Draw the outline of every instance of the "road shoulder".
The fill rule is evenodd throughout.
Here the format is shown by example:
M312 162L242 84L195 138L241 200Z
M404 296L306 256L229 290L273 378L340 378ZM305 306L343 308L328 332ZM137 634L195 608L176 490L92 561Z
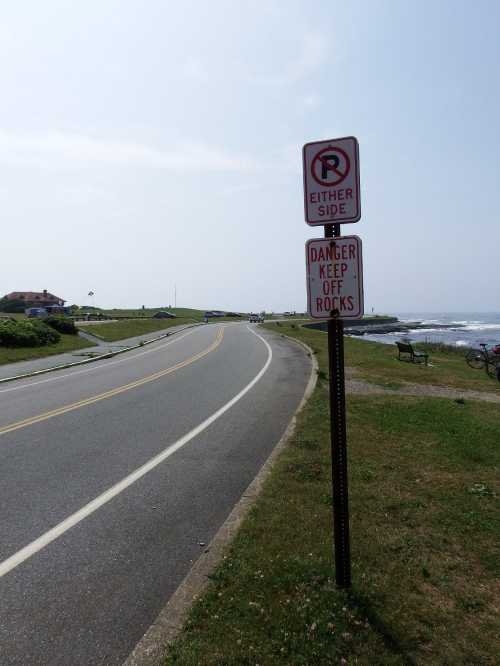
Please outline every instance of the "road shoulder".
M292 338L287 338L294 344L300 345L311 359L311 372L302 398L284 433L257 475L245 491L242 496L204 552L198 559L151 626L126 660L123 666L155 666L163 663L167 646L178 636L183 627L194 601L202 594L210 580L210 576L221 562L228 547L236 535L243 521L256 501L277 459L295 432L297 417L314 391L318 374L318 365L312 350L305 344Z

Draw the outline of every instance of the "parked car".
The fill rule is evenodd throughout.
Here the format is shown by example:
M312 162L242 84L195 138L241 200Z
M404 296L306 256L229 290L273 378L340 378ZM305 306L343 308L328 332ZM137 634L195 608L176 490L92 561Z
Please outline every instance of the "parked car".
M25 310L25 314L26 314L28 318L45 318L48 316L48 312L45 308L37 307L30 307Z
M226 316L226 312L215 310L211 310L213 311L206 311L204 314L204 318L211 318L222 317Z
M153 316L153 318L160 319L165 319L176 318L176 315L170 312L166 311L157 311Z
M63 315L67 316L72 314L72 312L71 307L66 306L54 305L48 305L50 306L45 306L45 308L49 314L54 315Z

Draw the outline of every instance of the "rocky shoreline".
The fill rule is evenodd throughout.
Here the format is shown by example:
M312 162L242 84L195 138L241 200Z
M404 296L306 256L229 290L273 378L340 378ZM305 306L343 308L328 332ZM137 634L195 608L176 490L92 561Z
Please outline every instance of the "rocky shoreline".
M370 333L384 334L387 333L407 333L411 330L426 329L454 329L462 327L464 324L425 324L420 321L410 322L402 322L395 318L380 318L366 319L351 321L345 321L344 326L347 334L361 336ZM309 324L305 324L304 327L327 331L327 321Z

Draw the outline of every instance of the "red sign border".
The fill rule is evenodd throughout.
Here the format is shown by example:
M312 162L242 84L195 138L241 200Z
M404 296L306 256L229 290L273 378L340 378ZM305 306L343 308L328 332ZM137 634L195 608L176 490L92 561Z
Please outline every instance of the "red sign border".
M364 315L364 296L363 273L362 250L362 241L360 237L356 235L350 235L348 236L341 236L330 238L320 238L308 239L305 244L306 256L306 269L307 291L307 312L312 319L327 320L331 319L331 316L321 317L312 314L311 307L311 291L310 287L309 258L309 247L311 243L338 241L350 239L354 239L358 246L358 257L357 261L358 277L358 290L359 298L358 300L360 307L357 314L339 316L340 320L351 319L358 319Z
M303 163L304 210L305 220L309 226L324 226L325 224L340 223L342 224L358 222L361 218L360 185L359 152L359 144L357 138L353 136L349 136L328 140L324 140L305 143L302 149ZM338 217L328 218L323 218L320 220L310 220L308 216L308 201L306 158L306 149L311 146L323 144L331 144L334 148L336 142L350 140L354 141L355 153L354 165L350 165L352 169L354 167L356 174L356 206L357 214L353 217L342 218ZM341 146L338 147L343 150Z

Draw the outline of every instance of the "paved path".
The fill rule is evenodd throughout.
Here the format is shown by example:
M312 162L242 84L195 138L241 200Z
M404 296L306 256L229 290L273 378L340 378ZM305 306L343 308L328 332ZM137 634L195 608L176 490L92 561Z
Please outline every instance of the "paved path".
M139 344L139 342L153 339L163 334L175 332L176 330L184 328L186 324L170 328L157 331L139 336L136 336L115 342L109 342L103 341L88 333L84 332L82 336L95 344L95 347L91 347L75 350L71 352L25 361L0 365L0 379L28 373L60 365L77 362L93 355L121 349Z
M245 323L197 327L149 346L104 361L0 386L0 499L3 513L0 523L0 665L23 665L121 665L235 505L282 435L301 398L310 373L310 360L300 347L283 338Z

